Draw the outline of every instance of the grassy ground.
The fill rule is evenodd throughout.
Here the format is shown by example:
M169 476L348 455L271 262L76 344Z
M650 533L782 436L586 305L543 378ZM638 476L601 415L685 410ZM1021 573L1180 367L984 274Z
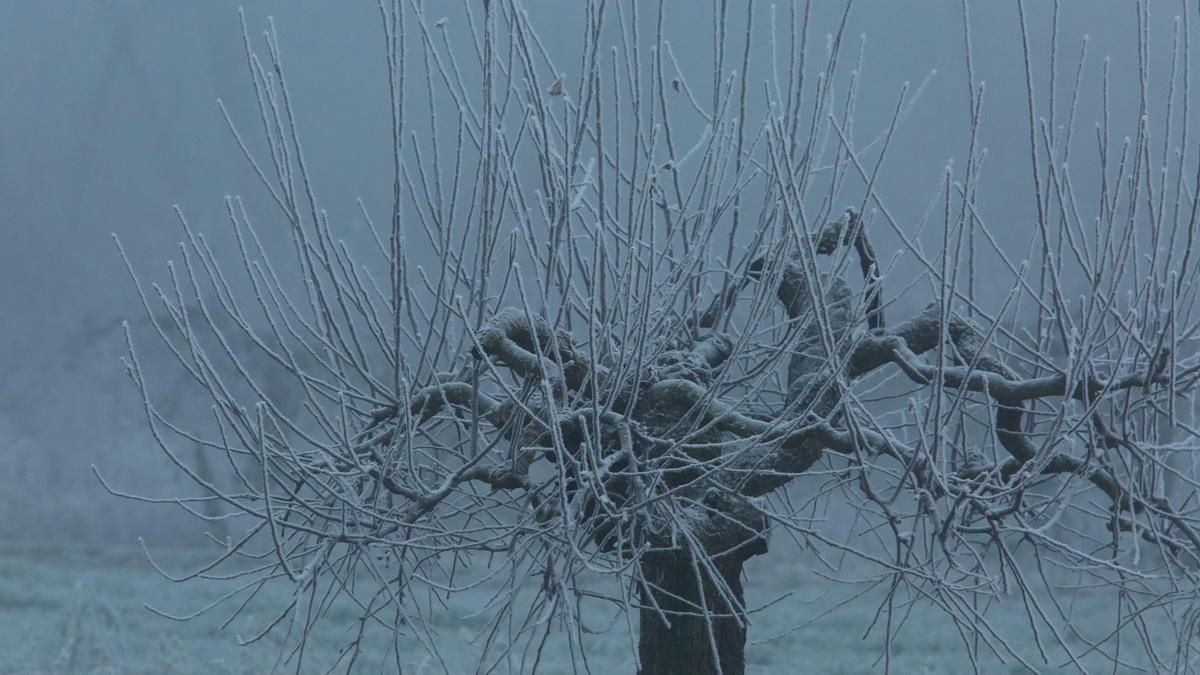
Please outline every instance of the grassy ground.
M187 623L172 622L143 609L144 602L179 614L202 606L221 595L221 585L200 583L173 584L156 575L139 550L90 550L63 548L0 549L0 673L161 674L270 673L278 652L278 642L238 647L235 634L254 630L249 623L219 631L220 615L206 615ZM803 629L748 648L749 671L757 673L881 673L882 631L862 637L878 606L880 593L873 592ZM748 589L750 603L764 603L792 588L797 594L754 615L750 641L761 641L805 622L846 596L846 590L823 596L815 591L824 584L803 565L785 554L752 572ZM893 673L970 673L959 636L945 616L923 605L915 609L892 652ZM479 597L459 596L437 620L439 649L451 673L475 672L471 640L484 619L469 616L486 598L481 590ZM994 624L1014 637L1012 644L1041 672L1068 672L1061 652L1051 651L1048 665L1039 656L1029 636L1024 609L1016 602L988 613ZM336 609L313 639L302 672L322 673L332 662L354 616L349 608ZM589 655L592 671L612 675L634 670L626 633L619 630L592 637ZM1099 593L1077 599L1076 616L1095 617L1097 632L1111 625L1112 600ZM405 673L445 673L413 640L400 641ZM385 636L376 636L362 672L393 672ZM543 657L539 673L571 672L566 647L553 640ZM1004 664L992 657L982 663L984 673L1030 672L1011 660ZM174 554L165 557L174 570L183 569L199 561L194 555ZM265 608L283 605L269 602L249 617L255 627L268 619ZM1093 654L1083 663L1099 672L1114 672ZM519 661L508 672L521 672ZM281 672L295 672L294 664Z

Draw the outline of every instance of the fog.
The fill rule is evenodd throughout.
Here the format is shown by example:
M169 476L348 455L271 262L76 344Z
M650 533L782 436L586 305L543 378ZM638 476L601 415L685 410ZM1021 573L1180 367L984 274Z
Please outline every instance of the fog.
M111 234L118 235L135 269L148 281L165 280L165 261L178 258L182 233L171 207L178 204L194 227L206 234L219 254L232 254L223 198L242 194L269 246L288 246L285 224L271 215L269 200L231 135L217 104L219 98L253 142L257 116L235 3L222 0L141 2L63 3L10 0L0 4L0 228L0 377L0 536L129 543L142 534L164 541L187 541L201 529L175 507L124 501L106 494L89 467L94 464L117 489L154 496L185 494L188 488L148 437L138 397L118 361L124 350L121 320L149 339L141 307ZM245 16L253 40L274 16L309 166L334 228L353 246L369 244L355 199L380 216L390 210L392 173L386 66L378 9L373 2L279 2L251 2ZM916 86L936 71L896 139L878 187L899 222L916 228L950 160L965 163L968 89L960 2L863 0L853 5L847 35L866 35L856 134L867 140L885 128L903 82ZM1019 261L1034 232L1031 200L1010 198L1031 189L1023 46L1015 2L975 2L971 14L974 78L988 82L981 142L989 150L979 202L1012 258ZM1064 1L1056 24L1060 39L1057 124L1063 121L1083 34L1090 38L1078 113L1080 184L1087 183L1103 56L1111 55L1111 82L1123 95L1112 100L1113 128L1132 136L1137 128L1135 3L1119 0ZM707 1L675 0L677 6L693 4L703 11L677 11L666 32L683 69L702 83L710 65L712 20ZM574 2L526 0L543 39L569 81L580 29ZM1151 2L1151 73L1168 73L1174 16L1187 10L1186 3ZM1037 62L1046 64L1053 15L1049 3L1031 2L1029 22ZM814 53L823 49L824 34L837 28L842 3L814 3ZM447 15L450 38L464 44L462 3L428 1L429 20ZM209 403L182 391L172 405L188 419L203 419ZM754 42L751 83L765 79L771 45ZM984 284L980 303L995 309L1008 288ZM876 245L887 255L901 247L894 234L881 232ZM1044 95L1050 84L1046 67L1035 72L1035 91ZM743 3L731 2L731 25L743 25ZM936 247L941 232L928 228L918 236ZM925 301L900 297L897 311ZM786 27L787 2L779 2L779 22ZM405 105L424 111L417 95ZM170 375L159 380L171 395Z

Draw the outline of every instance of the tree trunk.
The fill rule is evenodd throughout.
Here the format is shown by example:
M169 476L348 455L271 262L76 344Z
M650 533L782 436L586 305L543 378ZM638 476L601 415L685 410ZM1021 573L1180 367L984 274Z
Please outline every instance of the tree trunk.
M639 639L640 675L744 675L746 630L741 574L744 562L744 556L730 555L715 559L713 563L737 603L733 608L704 571L699 582L691 560L685 552L656 556L643 562L643 573L646 580L656 588L643 592ZM698 607L706 607L710 618L701 616ZM663 616L654 606L662 610L669 625L663 621Z

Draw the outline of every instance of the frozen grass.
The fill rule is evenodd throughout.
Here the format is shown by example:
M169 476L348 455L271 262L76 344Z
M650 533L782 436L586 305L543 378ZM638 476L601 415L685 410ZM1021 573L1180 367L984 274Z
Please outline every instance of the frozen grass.
M180 614L200 607L221 595L221 585L200 583L173 584L156 575L137 549L66 549L58 547L8 547L0 553L0 673L158 674L270 673L279 649L277 640L239 648L236 634L248 635L266 620L265 608L281 606L286 590L280 587L263 591L277 595L248 616L252 623L239 622L220 632L221 613L178 624L144 610L143 602ZM748 671L758 673L881 673L882 631L862 637L874 614L881 591L870 593L804 629L748 649ZM755 607L792 588L797 594L754 615L750 641L761 640L804 622L846 596L846 588L820 593L827 583L812 575L796 555L767 555L761 564L751 566L747 600ZM958 635L940 613L923 604L915 608L892 653L893 673L970 673ZM436 622L440 634L438 646L451 673L474 673L473 651L468 644L484 620L468 616L488 599L484 590L475 595L456 596ZM336 606L313 637L301 672L321 673L332 663L356 616L350 607ZM1067 672L1061 652L1050 652L1050 664L1044 664L1028 639L1027 619L1019 601L994 608L988 616L1019 645L1024 656L1042 672ZM618 626L613 632L593 636L589 654L592 671L612 675L634 670L626 636ZM1077 598L1074 615L1093 618L1094 635L1105 632L1115 617L1112 599L1098 593ZM356 672L392 672L389 640L377 632ZM406 673L445 673L412 639L402 639L399 645ZM563 641L551 640L537 672L552 673L572 672ZM1029 673L1017 663L990 660L981 664L985 673ZM170 568L179 570L200 562L195 554L177 553L163 556ZM1095 654L1083 661L1098 672L1111 672ZM1121 656L1136 660L1131 641ZM280 672L295 672L295 663L280 668ZM519 661L514 661L510 672L522 672Z

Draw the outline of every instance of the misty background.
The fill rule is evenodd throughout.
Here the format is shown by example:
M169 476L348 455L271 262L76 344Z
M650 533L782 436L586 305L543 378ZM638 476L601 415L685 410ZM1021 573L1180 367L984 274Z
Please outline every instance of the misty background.
M174 506L137 503L108 495L90 469L94 463L115 489L158 497L196 494L149 438L139 398L119 363L125 347L121 322L128 320L165 412L201 425L210 405L159 348L111 235L116 233L143 282L167 282L165 261L178 258L182 231L171 208L176 204L216 250L234 265L232 236L225 218L225 195L241 195L266 245L287 256L288 232L236 145L215 102L220 98L255 149L257 113L249 80L236 1L52 2L5 0L0 6L0 331L0 537L129 544L140 534L157 543L195 542L204 526ZM274 15L308 165L333 226L355 251L371 247L356 199L379 221L390 213L392 176L386 62L378 8L374 2L247 2L246 20L253 40ZM854 4L847 37L867 36L855 136L863 144L885 128L903 81L916 86L937 70L893 143L878 188L897 221L914 232L950 160L966 165L968 92L961 2L861 0ZM989 149L978 201L1009 255L1019 261L1034 233L1023 52L1015 2L975 2L971 9L974 78L988 82L980 145ZM1084 33L1090 37L1079 109L1074 174L1080 184L1098 182L1093 125L1101 118L1097 95L1103 56L1111 55L1113 129L1132 136L1137 127L1135 3L1124 0L1074 0L1060 6L1057 90L1063 117ZM666 34L693 86L702 90L711 67L712 17L708 0L672 0L675 11ZM525 0L544 41L570 84L583 4L559 0ZM1184 1L1154 0L1151 5L1152 85L1165 88L1175 16L1189 9ZM1053 10L1049 1L1028 4L1037 95L1046 95ZM810 51L814 63L822 60L825 34L836 29L844 4L814 2ZM451 41L467 49L462 2L425 0L428 21L446 17ZM1012 280L983 269L979 301L995 311ZM926 292L896 298L903 284L887 285L894 317L925 304ZM769 72L770 45L754 43L751 82L758 85ZM871 233L885 261L902 246L890 230ZM728 2L732 33L744 27L745 3ZM920 234L927 251L937 251L941 229L928 225ZM786 30L789 3L777 2L780 30ZM413 85L407 105L420 105L419 87ZM282 380L273 394L286 398L288 382ZM760 1L758 20L770 20ZM897 275L914 273L901 262Z

